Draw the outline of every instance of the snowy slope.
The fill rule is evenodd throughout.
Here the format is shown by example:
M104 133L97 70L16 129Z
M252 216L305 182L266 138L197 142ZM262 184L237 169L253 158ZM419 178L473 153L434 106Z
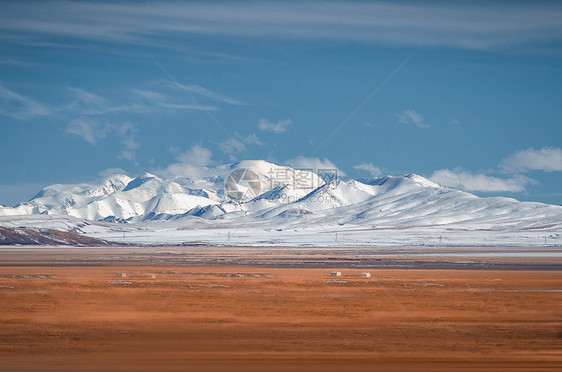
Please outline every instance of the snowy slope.
M0 216L37 214L66 215L89 220L102 220L116 222L136 222L145 220L177 218L193 210L191 214L203 209L228 200L224 190L224 180L234 170L240 168L249 168L259 175L261 182L261 192L265 193L276 188L294 184L296 171L287 167L283 167L260 160L248 160L235 163L202 170L202 178L188 178L164 179L153 174L145 173L133 179L125 175L115 175L103 180L98 184L55 185L44 188L33 198L12 208L0 206ZM304 172L314 185L320 185L324 182L313 172ZM238 209L235 205L220 208L218 213L206 213L211 217ZM312 188L300 188L293 192L293 200L311 191Z
M303 186L300 171L257 160L251 160L201 170L201 177L166 179L149 173L133 178L123 175L115 175L96 184L54 185L44 189L32 199L13 208L0 206L0 226L11 227L51 228L81 233L95 238L133 243L175 244L189 242L203 242L207 244L277 245L417 245L444 239L450 244L512 245L531 244L544 240L559 245L562 228L562 207L538 203L522 202L509 198L482 198L462 191L446 188L415 174L399 177L387 176L365 183L354 180L338 180L325 183L311 171L303 175L312 183ZM236 168L250 168L257 174L261 185L260 194L252 200L232 201L225 193L225 179ZM113 222L128 222L124 226Z
M90 202L102 199L126 187L132 179L125 175L115 175L104 180L99 184L54 185L46 187L28 202L20 203L15 208L4 207L0 207L0 215L14 215L50 213L50 211L58 211L67 210L86 205ZM70 214L68 213L56 213L59 214Z
M522 202L509 198L481 198L465 192L443 187L418 175L412 174L402 177L385 176L366 184L353 180L344 181L340 180L325 184L311 191L295 188L289 185L271 190L246 203L237 203L227 202L201 209L193 210L185 214L211 219L217 218L254 220L285 219L296 218L295 223L299 225L299 218L326 223L331 223L376 226L385 228L410 226L463 225L468 228L489 229L497 228L526 229L539 227L558 226L562 224L562 207L538 203Z
M57 185L46 187L28 202L22 203L13 208L0 208L0 215L41 214L67 215L88 220L105 220L116 221L133 220L149 214L174 213L181 213L200 205L216 204L203 190L193 190L182 186L172 181L167 181L149 173L145 174L133 179L125 175L116 175L102 181L100 185L81 184L77 185Z

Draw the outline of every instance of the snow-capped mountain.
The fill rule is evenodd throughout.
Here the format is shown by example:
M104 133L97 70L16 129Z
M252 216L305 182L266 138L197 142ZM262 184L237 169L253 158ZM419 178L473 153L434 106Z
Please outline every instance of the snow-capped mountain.
M243 161L201 170L197 177L168 179L147 172L133 179L125 175L115 175L91 184L55 185L44 188L31 200L12 207L0 207L0 226L11 229L31 228L41 232L51 229L72 232L103 240L140 244L174 244L192 242L199 244L272 245L358 245L362 246L435 244L445 239L449 244L470 245L518 245L562 243L562 207L540 203L524 202L502 197L482 198L463 191L447 188L414 174L401 177L386 176L367 182L352 180L323 180L313 172L293 169L262 161ZM236 187L237 182L247 182L256 193L250 198L231 200L228 187ZM238 169L251 169L250 173L242 172L237 179L228 176Z
M44 188L33 198L12 208L0 206L0 216L39 214L70 216L86 220L113 222L128 222L186 220L191 218L255 222L264 221L280 221L297 225L305 219L330 223L387 227L422 226L469 226L482 229L511 228L529 229L544 226L562 226L562 207L537 203L521 202L508 198L482 198L462 191L446 188L415 174L399 177L387 176L365 183L354 180L335 180L325 182L313 172L283 167L263 161L244 161L201 170L201 177L166 179L147 172L133 179L125 175L114 175L95 184L55 185ZM251 169L259 194L248 200L231 200L225 187L225 180L236 169Z
M205 216L215 217L214 213L207 213L207 208L220 204L219 211L234 211L241 208L237 203L233 203L225 193L225 179L233 170L243 168L251 169L259 178L259 186L260 194L266 194L277 188L295 184L295 170L263 161L243 161L236 163L203 170L201 178L186 178L164 179L150 173L145 173L135 178L124 175L114 175L102 180L96 184L54 185L46 187L30 200L19 204L12 208L0 206L0 216L33 214L66 215L89 220L100 220L114 222L135 222L197 214ZM310 186L296 189L292 191L293 198L298 195L300 197L311 191L313 187L325 183L315 174L308 171L297 171L301 176L305 174L305 178L310 181Z

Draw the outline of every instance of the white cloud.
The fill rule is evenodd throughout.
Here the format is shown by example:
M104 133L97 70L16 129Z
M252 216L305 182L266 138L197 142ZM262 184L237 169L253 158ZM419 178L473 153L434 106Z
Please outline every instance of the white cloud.
M301 156L296 157L286 161L286 164L293 168L304 169L312 169L313 171L324 170L337 170L338 177L347 175L341 170L332 162L326 158L321 159L319 158L312 158Z
M110 104L106 98L91 92L78 88L68 88L71 93L73 94L74 98L70 103L65 106L64 110L68 112L75 113L84 116L102 115L107 114L121 112L133 112L142 113L146 112L146 107L139 104L132 104L116 106Z
M135 137L137 130L135 124L128 122L118 125L95 118L87 117L81 117L71 121L64 132L81 137L86 141L92 144L97 144L99 140L112 136L116 136L121 139L123 147L118 157L132 161L136 159L136 151L140 146Z
M371 163L364 163L366 162L353 166L353 168L362 171L364 171L370 174L370 176L375 177L380 176L382 173L381 168L377 167Z
M253 134L250 134L243 139L244 143L249 145L254 144L259 146L263 146L264 145L259 139L255 133L251 133Z
M116 132L122 137L122 143L124 148L121 152L120 157L128 160L134 162L136 159L136 151L140 146L136 139L136 135L137 129L134 124L129 122L125 122L120 126L116 128Z
M79 88L75 88L71 87L72 88L68 88L75 96L75 100L68 105L69 108L73 108L78 106L82 104L86 104L91 105L97 107L101 107L105 108L109 105L106 99L98 95L84 90Z
M208 149L198 145L196 145L182 153L179 153L176 157L177 163L171 164L165 169L164 174L170 177L188 177L195 178L200 177L205 174L205 167L214 163L212 160L212 152Z
M396 114L396 115L401 123L408 124L412 124L420 128L429 128L431 125L425 122L422 115L413 110L407 110L400 114Z
M32 2L18 2L6 7L0 15L0 23L2 32L21 37L13 39L17 42L51 40L53 36L66 37L70 40L95 40L117 43L151 44L178 35L219 35L236 38L244 37L352 41L415 46L439 46L486 50L528 46L559 45L562 33L562 6L556 2L543 2L538 6L531 2L489 2L460 3L364 1L315 1L297 2L287 0L271 2L240 1L236 2L179 2L173 1L125 3L68 1ZM159 42L158 47L176 47L176 43ZM555 53L558 48L543 48Z
M118 158L124 159L133 162L136 160L136 154L134 151L128 150L122 150Z
M2 115L22 120L29 119L38 116L47 115L51 114L51 109L46 105L40 103L30 98L26 97L0 85L0 115Z
M539 150L529 149L517 153L503 160L500 165L501 169L508 173L527 172L533 170L540 170L548 172L562 171L562 148L546 147Z
M134 137L134 136L131 135L123 139L123 144L126 149L134 150L139 148L139 144Z
M202 107L195 103L185 103L192 100L191 99L182 94L170 94L149 90L133 89L134 93L143 100L143 103L168 109L189 110L195 110L218 111L217 107L210 105L204 105Z
M284 133L288 128L291 125L292 121L291 119L282 120L275 123L270 122L268 119L262 118L258 120L258 128L263 131L272 131L276 133Z
M219 111L218 107L207 104L203 104L203 108L186 95L184 89L191 94L200 96L211 100L218 103L224 103L234 105L243 105L245 104L234 99L212 91L210 89L197 85L187 85L181 84L182 89L174 82L167 80L158 80L148 83L150 89L131 89L136 97L141 99L144 105L155 106L170 109Z
M246 145L255 145L262 146L264 145L259 139L255 133L250 134L243 138L239 133L234 133L238 139L230 138L218 143L220 149L223 153L231 155L246 150ZM231 159L235 159L233 156Z
M521 175L517 175L511 178L501 178L490 176L483 174L473 174L457 168L453 170L445 169L438 170L433 173L430 178L433 181L447 187L457 188L469 191L498 192L522 192L528 184L536 183L536 181Z
M97 144L98 140L106 137L109 131L109 125L98 120L89 118L80 117L71 121L64 132L79 136L88 142L92 144Z
M120 168L109 168L98 172L97 175L103 179L106 179L116 175L126 175L127 173L126 171Z
M246 148L242 143L242 142L233 138L229 138L219 143L219 148L223 153L228 154L232 154L237 153L242 151Z
M195 85L183 85L184 88L193 93L212 99L213 101L225 103L233 105L244 105L244 103L214 92L208 89L201 86Z

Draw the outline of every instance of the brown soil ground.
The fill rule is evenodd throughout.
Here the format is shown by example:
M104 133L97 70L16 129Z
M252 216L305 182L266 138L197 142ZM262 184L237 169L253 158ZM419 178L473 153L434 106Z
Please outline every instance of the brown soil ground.
M420 270L363 270L342 268L343 277L332 277L328 268L281 268L225 265L179 266L160 265L156 266L110 266L88 267L34 266L0 267L0 371L83 371L111 370L128 371L210 371L227 370L260 371L484 370L562 370L562 271ZM371 279L355 276L364 271L371 271ZM116 273L127 273L125 278L116 277Z

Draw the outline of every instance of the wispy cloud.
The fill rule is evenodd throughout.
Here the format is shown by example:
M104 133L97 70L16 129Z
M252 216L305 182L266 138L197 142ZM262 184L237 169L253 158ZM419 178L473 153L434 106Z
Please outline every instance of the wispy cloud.
M132 103L117 105L111 104L109 100L97 94L87 91L83 89L70 87L68 89L73 97L72 101L64 106L63 111L80 115L101 115L122 112L131 112L142 113L146 112L146 108L144 106L137 103Z
M216 102L226 103L232 105L245 105L245 103L236 100L225 96L198 85L184 85L182 84L184 88L193 93L201 96L209 98Z
M136 102L132 102L119 105L111 104L109 100L97 94L78 88L70 87L64 89L71 94L70 101L60 106L50 105L39 102L0 85L0 114L18 119L29 119L38 116L42 116L54 114L68 114L78 116L88 116L103 115L122 112L130 112L143 113L147 111L146 107Z
M420 128L427 128L431 127L431 125L425 122L422 114L420 114L413 110L407 110L402 113L396 115L398 118L399 122L403 123L404 124L412 124Z
M22 59L14 57L6 56L0 56L0 65L11 66L22 67L26 67L35 66L36 64L32 62Z
M276 37L283 38L347 40L386 44L440 46L474 49L497 49L524 45L530 48L540 44L559 45L562 38L562 5L556 2L506 2L500 1L468 3L448 2L403 2L395 3L384 1L317 1L297 2L286 0L257 3L253 1L225 2L177 2L173 1L130 3L86 2L77 1L27 2L4 4L0 20L0 30L28 38L45 39L61 37L77 40L92 40L116 43L148 43L161 36L202 34L229 37Z
M126 175L127 173L126 171L120 168L108 168L98 172L97 174L100 178L104 180L113 176L118 175Z
M137 96L143 100L143 104L146 105L156 106L167 109L186 110L202 110L215 111L219 110L218 107L210 105L203 105L202 107L194 103L187 103L185 97L182 95L175 95L151 90L133 89L133 91Z
M371 163L367 163L363 162L363 163L353 166L354 169L366 172L372 177L376 177L381 175L382 173L381 169Z
M445 169L438 170L433 173L430 178L433 181L447 187L457 188L468 191L495 192L520 192L524 191L527 185L537 182L525 176L519 175L509 178L502 178L490 176L480 173L474 174L457 168L453 170Z
M92 144L96 144L101 138L106 138L109 130L108 124L91 118L80 117L75 119L70 122L65 131L66 133L74 135L81 137L88 142Z
M235 153L242 152L245 148L241 142L233 139L234 138L229 138L219 143L219 148L223 153L231 155ZM232 156L231 159L233 159Z
M275 123L271 122L268 119L262 118L258 120L258 129L262 130L263 131L271 131L278 134L286 132L288 128L292 123L292 119L281 120Z
M237 160L235 154L239 153L247 149L246 145L255 145L262 146L264 145L255 133L250 134L244 137L238 133L234 133L237 139L232 138L228 138L223 141L218 143L220 150L225 154L229 155L231 161Z
M149 88L146 90L132 90L136 93L145 96L145 98L150 98L150 94L160 95L160 97L155 96L151 98L159 98L162 99L166 96L168 101L171 96L182 98L184 103L187 99L182 91L184 89L196 96L208 99L216 103L223 103L231 105L246 105L246 103L223 94L214 91L208 88L194 84L184 84L180 82L182 89L173 81L160 79L152 81L146 84Z
M129 122L125 122L121 124L116 124L93 117L79 117L70 122L65 131L66 133L80 137L92 145L96 145L99 141L111 136L119 138L123 147L117 157L131 161L136 161L136 151L140 146L136 138L137 129L135 124Z
M303 169L310 169L314 171L323 170L336 170L339 176L345 176L346 174L333 163L333 162L326 158L307 157L299 156L288 160L284 163L294 168Z
M562 171L562 148L548 147L544 147L543 149L537 150L531 148L517 153L505 159L501 162L500 167L503 171L509 173L526 172L534 170L540 170L548 172Z
M118 113L146 113L157 108L181 110L204 110L217 111L218 107L211 105L200 106L194 103L186 103L186 98L177 92L168 84L159 84L164 87L165 91L134 89L127 91L132 93L124 100L114 100L84 89L72 87L65 88L71 97L69 102L57 107L41 103L0 85L0 114L18 119L27 119L37 116L55 114L68 114L78 116L100 116ZM207 97L214 101L231 104L243 104L232 99L217 94L203 87L192 85L194 93Z
M243 142L248 145L254 145L263 146L264 144L257 136L255 133L251 133L253 134L250 134L243 139Z
M38 102L32 99L0 85L0 115L2 115L22 120L30 119L34 117L48 115L52 113L52 109L47 105Z
M126 122L116 128L116 130L121 139L122 144L123 148L120 153L119 157L130 161L132 162L136 162L136 151L140 146L139 142L136 139L137 128L135 124L128 122Z

